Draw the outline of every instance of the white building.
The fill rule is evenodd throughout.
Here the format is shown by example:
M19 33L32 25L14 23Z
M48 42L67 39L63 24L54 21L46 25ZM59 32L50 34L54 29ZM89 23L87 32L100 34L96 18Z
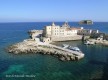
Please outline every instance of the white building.
M56 25L53 23L51 24L53 25L47 26L46 25L43 31L44 36L47 37L59 37L57 36L62 37L60 36L64 37L69 36L73 36L77 35L78 30L84 29L82 28L71 28L66 21L62 26Z
M62 37L62 40L66 40L67 39L66 38L70 40L70 38L74 37L73 38L75 37L73 36L79 36L77 34L78 30L82 30L84 28L82 27L80 28L70 27L66 21L62 26L56 25L53 23L51 24L53 25L47 26L46 25L43 31L43 36L46 37L42 40L45 42L50 41L61 41L60 37L61 39ZM64 37L65 39L63 39Z

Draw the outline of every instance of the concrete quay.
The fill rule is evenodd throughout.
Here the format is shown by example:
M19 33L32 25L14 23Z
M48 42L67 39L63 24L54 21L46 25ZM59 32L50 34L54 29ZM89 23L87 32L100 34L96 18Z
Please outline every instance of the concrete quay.
M26 54L31 53L35 53L46 54L55 56L59 58L60 60L65 61L72 61L82 59L84 56L85 55L81 52L74 51L67 49L65 49L61 47L54 45L46 43L40 42L37 43L37 42L31 39L27 39L29 40L23 40L25 41L9 46L7 49L7 51L10 53L19 54L23 53L21 54L28 53Z
M108 41L106 40L102 40L92 39L87 40L95 44L100 44L104 46L108 46Z

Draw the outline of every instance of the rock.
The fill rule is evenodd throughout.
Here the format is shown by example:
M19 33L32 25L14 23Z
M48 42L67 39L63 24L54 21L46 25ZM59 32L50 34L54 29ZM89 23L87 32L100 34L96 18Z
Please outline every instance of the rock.
M70 57L67 57L67 60L70 61Z
M75 55L75 60L79 60L77 55L76 57Z
M65 61L65 57L62 56L60 59L61 61Z
M16 51L13 53L17 54L20 52Z
M47 54L49 55L50 53L48 50Z

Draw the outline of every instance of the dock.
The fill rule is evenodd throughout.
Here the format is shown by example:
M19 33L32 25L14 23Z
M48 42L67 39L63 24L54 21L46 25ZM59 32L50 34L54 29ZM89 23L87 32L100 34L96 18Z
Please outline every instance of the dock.
M43 43L38 43L38 45L43 45L53 48L61 50L65 52L68 52L70 54L78 55L78 56L84 53L80 52L79 52L71 50L57 46L55 45Z
M76 51L71 50L57 46L50 44L45 45L47 46L49 46L61 51L63 51L63 54L70 55L70 56L75 55L77 60L78 60L84 57L84 53ZM44 45L46 44L42 44ZM62 53L61 52L61 54L62 54Z
M10 53L19 54L24 53L22 54L27 53L37 53L44 54L53 55L59 58L60 60L65 61L70 61L79 60L83 58L84 57L84 53L71 50L67 49L66 49L62 47L47 43L41 42L36 43L35 41L29 40L24 40L24 41L11 46L8 48L8 52Z

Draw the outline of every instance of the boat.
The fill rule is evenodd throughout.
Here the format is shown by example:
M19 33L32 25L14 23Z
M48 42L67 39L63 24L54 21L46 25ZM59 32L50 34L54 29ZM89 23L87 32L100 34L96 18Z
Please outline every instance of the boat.
M81 51L78 47L74 47L70 46L67 44L63 44L63 48L75 51L81 52Z
M68 48L70 46L67 44L63 44L63 48Z
M83 44L88 45L90 45L90 43L91 42L87 41Z
M75 51L79 51L77 52L81 51L78 47L74 47L70 46L69 49Z
M87 45L91 45L95 44L95 43L91 41L87 41L83 44Z

